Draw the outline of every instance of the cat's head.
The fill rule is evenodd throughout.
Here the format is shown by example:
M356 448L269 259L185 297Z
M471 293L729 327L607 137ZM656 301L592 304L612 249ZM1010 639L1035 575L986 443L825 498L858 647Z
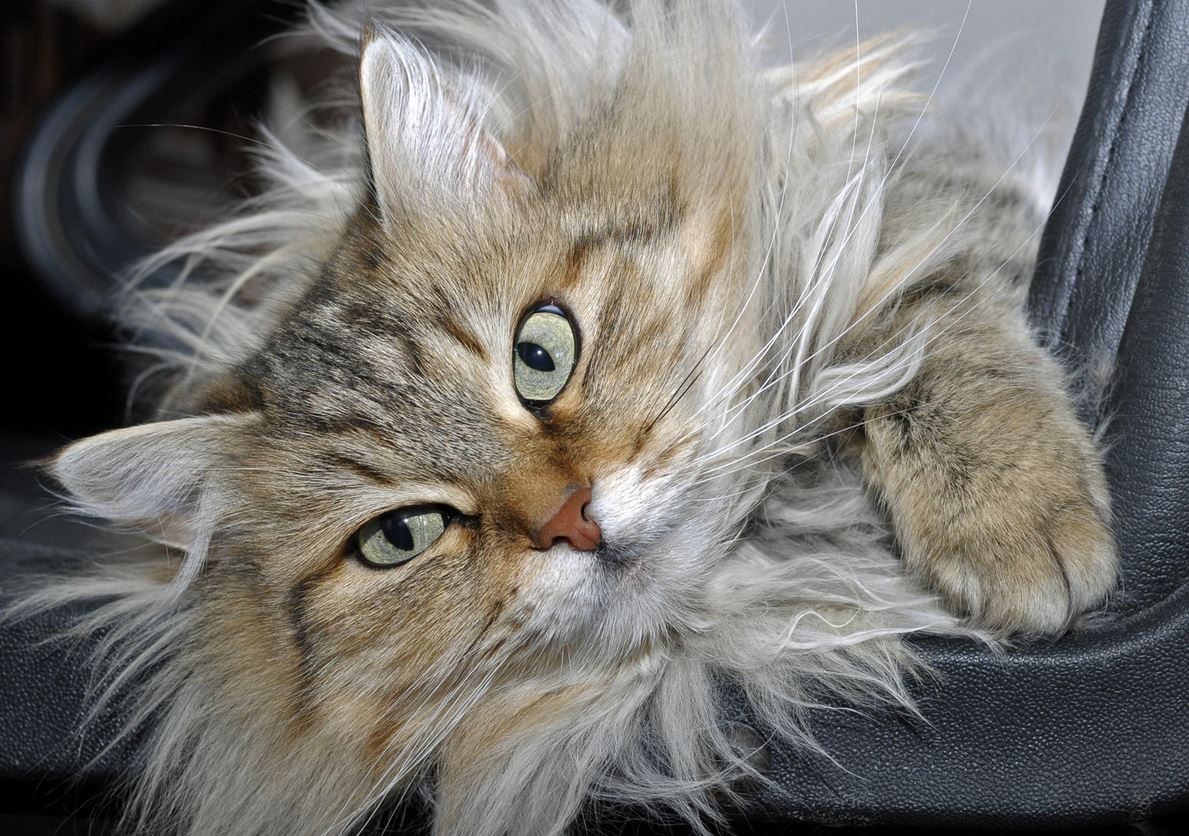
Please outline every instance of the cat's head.
M282 314L258 351L187 395L197 414L104 434L68 447L52 464L55 475L88 511L137 524L188 551L188 592L214 632L229 632L228 654L255 642L253 661L339 705L353 701L379 716L405 692L499 659L509 669L613 665L702 625L708 573L739 531L754 483L739 462L755 445L761 323L770 306L761 284L756 202L761 153L749 104L718 100L703 84L714 72L677 63L670 72L623 72L591 92L591 109L553 148L536 147L527 132L496 133L483 120L480 96L401 36L371 29L362 40L359 76L369 172L367 191L328 263Z

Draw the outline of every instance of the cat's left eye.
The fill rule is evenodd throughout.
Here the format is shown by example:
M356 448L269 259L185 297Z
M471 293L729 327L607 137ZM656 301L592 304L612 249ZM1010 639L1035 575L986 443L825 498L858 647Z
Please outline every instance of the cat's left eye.
M408 562L429 548L444 532L454 514L453 510L445 506L414 506L393 511L376 518L362 527L353 539L359 557L368 565L384 568L398 566Z
M529 311L522 321L516 335L513 360L515 386L520 397L530 406L541 406L556 398L568 381L576 364L578 344L575 330L564 310L552 304L542 304Z

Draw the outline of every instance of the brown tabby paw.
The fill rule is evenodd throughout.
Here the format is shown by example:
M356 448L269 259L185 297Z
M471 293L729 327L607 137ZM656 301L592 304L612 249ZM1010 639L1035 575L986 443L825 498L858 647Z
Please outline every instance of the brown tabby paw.
M1059 633L1068 628L1076 616L1100 604L1115 584L1117 560L1113 538L1087 497L1057 504L1042 500L1030 506L1023 501L1013 508L1001 508L979 515L957 526L955 531L930 543L905 547L906 553L916 552L915 569L957 611L968 615L974 623L993 629L1015 632Z
M942 429L934 425L929 444L908 445L889 406L885 416L869 416L865 458L877 475L907 567L941 595L948 605L980 626L1004 632L1058 633L1069 627L1078 615L1100 604L1117 582L1117 553L1109 526L1109 504L1100 461L1088 438L1072 417L1055 421L1041 409L1020 412L1018 403L990 405Z

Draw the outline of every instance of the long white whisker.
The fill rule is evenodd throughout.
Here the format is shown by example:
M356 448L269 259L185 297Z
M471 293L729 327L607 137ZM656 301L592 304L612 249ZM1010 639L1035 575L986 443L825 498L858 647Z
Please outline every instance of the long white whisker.
M858 224L868 213L894 171L897 164L910 144L934 99L954 55L967 21L971 6L971 0L968 0L964 14L942 67L923 105L905 139L901 144L893 160L886 170L877 188L873 190L871 199L867 203L840 246L845 247ZM732 379L733 386L729 384L710 402L703 409L710 408L719 401L732 396L743 383L746 377L780 335L798 311L805 299L813 290L815 284L811 283L793 310L753 360ZM894 286L882 297L877 306L887 299L898 287ZM807 359L813 359L837 341L828 344ZM760 387L760 391L766 391L766 385ZM799 332L797 337L802 337L804 332ZM848 182L851 173L848 167ZM860 68L856 67L856 76ZM856 43L856 54L859 48ZM856 37L858 32L856 23Z
M880 308L884 301L896 291L919 269L919 265L925 263L968 221L1003 182L1028 152L1052 119L1054 113L1050 112L1049 116L1020 153L1016 156L1003 173L987 191L925 256L918 262L918 266L907 271L883 295L877 304L868 306L863 313L811 355L815 356L834 345ZM820 396L801 405L791 412L785 414L785 420L804 410L822 402ZM720 453L737 446L741 443L737 441L719 451ZM843 380L851 380L859 372L854 372ZM754 438L756 434L752 433L750 437ZM1002 269L1002 265L995 273Z
M946 320L944 326L939 329L922 328L919 332L928 335L923 345L893 366L893 370L908 367L914 359L923 357L927 346L942 336L987 299L980 299L956 316L950 318L949 313L956 311L1002 271L1020 251L1031 242L1044 226L1043 220L1007 259L972 289L951 305L949 311L938 318ZM828 417L829 412L821 414L804 425L795 428L777 440L755 450L736 460L706 469L706 479L714 478L714 474L726 475L718 472L727 467L738 465L754 465L769 460L771 456L749 463L745 462L750 456L755 455L798 434L804 433L815 424ZM842 383L851 379L860 372L855 371L805 403L800 404L788 413L788 417L825 402L828 395L838 390ZM907 330L910 325L901 326L893 337ZM719 456L731 448L727 447L715 452ZM890 394L893 390L882 393L884 397ZM773 455L784 455L783 451ZM880 345L888 343L891 337Z

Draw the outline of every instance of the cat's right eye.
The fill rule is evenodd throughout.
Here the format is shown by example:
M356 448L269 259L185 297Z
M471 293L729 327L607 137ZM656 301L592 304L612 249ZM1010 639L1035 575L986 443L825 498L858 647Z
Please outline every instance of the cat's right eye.
M363 526L354 537L354 544L361 560L368 565L385 568L403 565L429 548L443 533L455 513L450 507L437 505L424 505L398 509L376 518Z

